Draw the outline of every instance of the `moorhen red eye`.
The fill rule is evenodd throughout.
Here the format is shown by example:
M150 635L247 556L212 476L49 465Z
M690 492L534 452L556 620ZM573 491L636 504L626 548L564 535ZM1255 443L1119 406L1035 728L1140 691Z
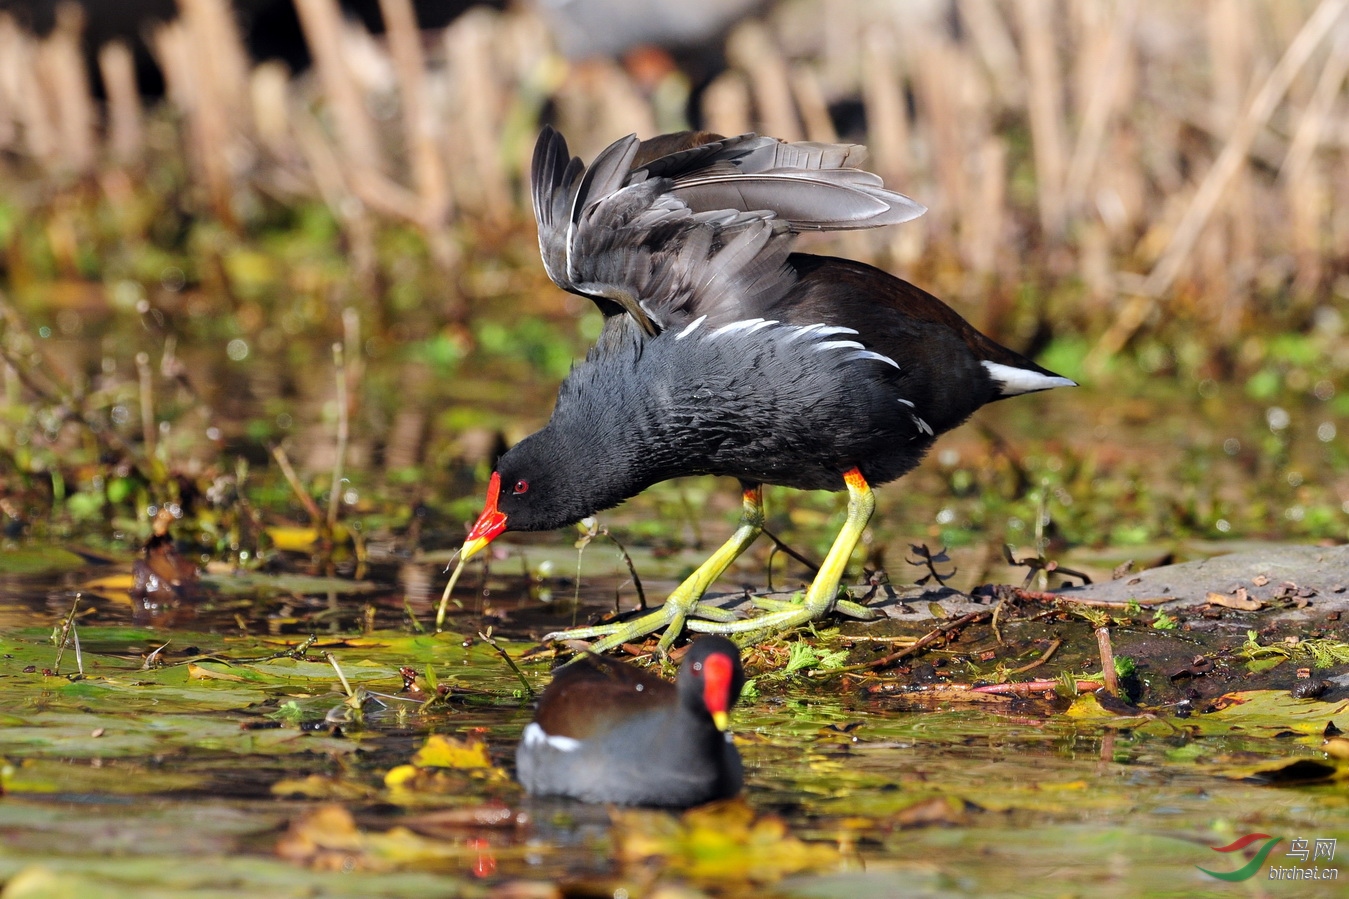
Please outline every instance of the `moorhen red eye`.
M666 627L659 646L665 650L683 628L723 634L795 627L837 611L870 618L866 608L838 598L840 579L874 507L871 486L894 480L914 468L938 435L958 425L986 402L1074 383L985 337L935 297L874 267L850 260L790 252L797 231L878 227L916 218L925 208L883 187L880 177L857 168L865 151L857 146L784 142L751 134L730 138L704 133L669 134L641 143L632 135L605 148L587 170L556 131L544 128L532 164L533 198L544 268L559 287L594 300L606 317L598 342L563 382L550 423L503 454L489 485L486 507L462 547L461 563L505 530L545 530L572 524L667 479L703 473L736 477L743 487L743 515L736 533L654 611L628 622L562 632L569 638L604 637L591 647L598 653ZM762 530L761 484L849 492L847 519L803 601L745 620L700 599ZM542 479L550 489L518 496L502 486Z
M738 794L743 778L740 757L726 730L729 713L745 683L738 648L724 637L704 637L691 644L674 685L642 669L592 654L559 669L540 698L534 721L526 727L516 754L518 780L530 794L568 796L586 801L636 805L686 807Z

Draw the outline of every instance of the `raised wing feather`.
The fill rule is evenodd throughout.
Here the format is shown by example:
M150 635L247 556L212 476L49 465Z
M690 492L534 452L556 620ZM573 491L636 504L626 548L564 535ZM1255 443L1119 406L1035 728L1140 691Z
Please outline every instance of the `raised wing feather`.
M606 315L628 313L652 334L706 315L711 323L752 317L790 289L796 275L786 262L796 231L879 227L912 219L924 211L922 206L883 187L880 177L856 168L866 152L856 145L788 143L752 134L727 139L707 133L670 134L639 143L634 135L623 138L602 151L587 171L567 153L565 140L552 128L545 128L536 147L533 166L533 198L545 266L551 278L564 289L592 298Z

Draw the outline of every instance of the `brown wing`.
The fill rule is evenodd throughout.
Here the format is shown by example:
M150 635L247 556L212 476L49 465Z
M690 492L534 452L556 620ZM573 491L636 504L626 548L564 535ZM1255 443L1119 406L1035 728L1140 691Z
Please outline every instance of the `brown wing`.
M602 657L589 656L558 670L540 698L535 720L547 734L583 740L606 730L619 720L631 714L662 708L673 708L677 701L677 692L674 685L646 671Z

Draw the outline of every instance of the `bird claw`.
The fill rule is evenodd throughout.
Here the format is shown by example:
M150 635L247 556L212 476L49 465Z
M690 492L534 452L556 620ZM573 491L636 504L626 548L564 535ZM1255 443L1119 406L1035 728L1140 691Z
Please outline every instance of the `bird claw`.
M735 612L710 603L698 601L688 604L682 603L671 597L660 607L640 617L627 621L589 627L566 629L545 635L543 641L581 640L600 639L589 648L592 652L603 653L629 642L634 642L664 628L657 650L665 653L687 624L693 630L696 623L718 624L734 621L738 618Z
M834 610L849 617L865 621L875 620L884 617L882 613L857 602L850 600L841 599L836 602Z
M785 631L819 620L834 611L861 620L872 620L881 617L880 613L852 600L842 599L823 605L800 601L757 597L752 600L754 605L769 610L768 614L744 619L735 612L709 602L699 601L685 605L672 597L662 606L647 614L629 621L553 632L543 637L545 641L601 638L589 648L592 652L603 653L626 643L634 642L665 628L657 647L660 652L666 652L685 627L692 632L726 635L772 630Z

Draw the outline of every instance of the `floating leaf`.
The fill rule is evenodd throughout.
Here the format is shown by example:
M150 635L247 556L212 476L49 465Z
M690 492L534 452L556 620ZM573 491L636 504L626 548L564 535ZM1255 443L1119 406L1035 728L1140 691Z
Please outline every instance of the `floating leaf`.
M11 575L32 575L74 570L88 564L80 555L58 547L42 546L7 547L0 554L0 574Z
M424 744L412 757L412 764L419 767L460 768L487 768L492 766L488 757L486 744L479 740L464 740L440 734L429 735Z
M189 676L193 678L243 682L246 678L217 668L213 666L208 667L206 664L189 663L188 668Z
M617 810L613 812L614 832L621 858L628 864L646 865L655 857L691 879L723 884L728 881L772 882L785 876L835 866L840 856L832 844L805 842L791 834L782 818L771 815L759 817L741 799L695 807L678 818L662 812L639 810Z

